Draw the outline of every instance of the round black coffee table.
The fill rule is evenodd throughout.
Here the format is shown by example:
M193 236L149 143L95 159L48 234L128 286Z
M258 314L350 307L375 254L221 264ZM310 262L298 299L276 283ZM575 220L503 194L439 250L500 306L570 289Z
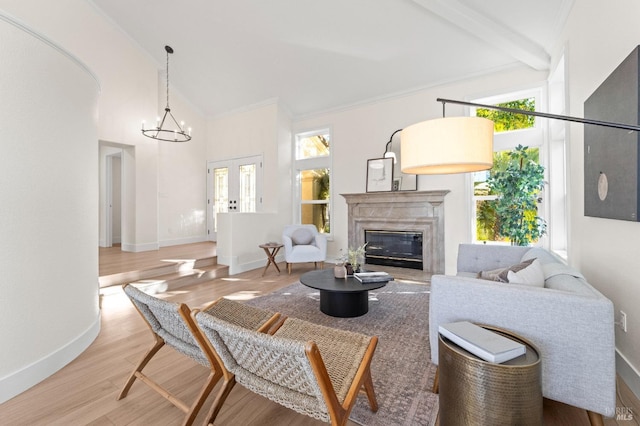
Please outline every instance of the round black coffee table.
M367 313L369 308L368 295L369 290L377 289L385 286L387 282L368 283L364 284L352 277L345 278L335 278L333 268L322 270L315 270L301 275L300 282L305 286L316 289L320 291L320 310L325 314L336 317L355 317L363 315Z

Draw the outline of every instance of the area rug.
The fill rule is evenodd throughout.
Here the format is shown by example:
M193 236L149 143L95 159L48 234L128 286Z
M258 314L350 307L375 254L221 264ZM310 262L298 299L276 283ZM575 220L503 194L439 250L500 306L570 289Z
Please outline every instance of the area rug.
M286 315L328 326L378 336L379 340L372 364L372 375L379 408L376 414L371 411L365 396L359 396L350 416L351 420L364 426L417 425L435 425L438 409L438 396L431 392L436 367L431 364L428 337L428 316L429 286L407 283L400 281L392 281L387 286L369 292L369 312L361 317L351 318L334 318L319 311L319 291L296 283L272 293L246 302L252 305L280 312Z

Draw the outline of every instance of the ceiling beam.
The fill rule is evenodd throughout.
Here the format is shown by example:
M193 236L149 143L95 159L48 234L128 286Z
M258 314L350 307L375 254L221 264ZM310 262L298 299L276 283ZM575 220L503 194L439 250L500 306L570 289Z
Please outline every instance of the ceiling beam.
M523 35L512 30L482 14L465 6L457 0L412 0L417 4L470 34L488 43L536 70L547 70L550 66L550 58L544 48Z

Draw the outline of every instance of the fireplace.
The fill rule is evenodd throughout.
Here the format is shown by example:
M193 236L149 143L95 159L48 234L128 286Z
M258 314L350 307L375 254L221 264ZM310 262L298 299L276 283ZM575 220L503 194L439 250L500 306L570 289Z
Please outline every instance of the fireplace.
M398 267L423 270L423 239L422 232L402 231L365 230L365 242L367 243L365 257L365 264L369 264Z
M449 191L401 191L349 194L342 194L348 204L348 247L358 247L367 242L367 251L365 259L365 268L372 270L387 270L396 277L429 281L433 274L443 274L445 269L444 252L444 198ZM389 236L398 237L395 242L387 241ZM388 250L395 252L389 256ZM404 255L411 250L411 255Z

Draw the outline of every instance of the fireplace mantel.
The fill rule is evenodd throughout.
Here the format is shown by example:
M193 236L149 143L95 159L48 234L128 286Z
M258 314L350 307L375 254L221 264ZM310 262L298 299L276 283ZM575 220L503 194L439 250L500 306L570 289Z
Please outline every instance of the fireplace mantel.
M449 193L448 189L435 191L402 191L367 193L340 194L345 198L348 205L348 241L349 247L357 247L364 244L364 230L412 231L423 232L423 271L418 278L428 281L432 275L444 273L445 264L444 253L444 198Z

